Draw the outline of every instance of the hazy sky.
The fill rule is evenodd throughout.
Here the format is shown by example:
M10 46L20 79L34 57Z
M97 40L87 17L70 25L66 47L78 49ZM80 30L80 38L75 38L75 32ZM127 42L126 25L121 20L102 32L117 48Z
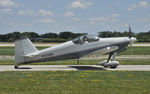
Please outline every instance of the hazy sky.
M25 32L26 31L31 32L33 31L42 34L48 32L53 32L58 33L63 31L82 32L86 32L92 34L96 34L97 32L106 30L113 31L118 31L122 32L123 31L128 30L128 24L130 24L132 28L133 32L147 32L150 28L150 0L0 0L0 33L3 34L15 31Z

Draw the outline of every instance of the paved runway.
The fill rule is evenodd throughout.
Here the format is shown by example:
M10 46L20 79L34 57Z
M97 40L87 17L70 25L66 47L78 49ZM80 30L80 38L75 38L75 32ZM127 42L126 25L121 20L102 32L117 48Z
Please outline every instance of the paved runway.
M77 70L75 71L80 70L106 70L119 71L117 70L122 71L150 71L150 65L119 65L116 69L104 68L102 66L94 65L23 65L18 68L20 69L14 69L14 65L0 65L0 71L50 71L55 70L59 71L72 70Z

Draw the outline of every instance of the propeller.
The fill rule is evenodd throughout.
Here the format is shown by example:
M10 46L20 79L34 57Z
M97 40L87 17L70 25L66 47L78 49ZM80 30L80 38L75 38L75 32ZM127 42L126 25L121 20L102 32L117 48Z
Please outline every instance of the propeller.
M130 46L131 54L133 54L133 47L132 46L131 39L133 35L132 36L132 31L129 23L129 34L128 32L130 41Z
M131 39L132 35L132 33L131 28L129 23L129 39Z

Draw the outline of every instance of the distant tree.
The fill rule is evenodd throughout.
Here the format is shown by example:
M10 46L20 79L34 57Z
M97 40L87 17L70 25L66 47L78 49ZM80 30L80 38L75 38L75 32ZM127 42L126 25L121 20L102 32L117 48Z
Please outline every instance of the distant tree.
M88 34L86 33L74 33L73 37L72 35L72 39L73 39L80 36Z
M30 38L31 38L30 33L28 32L24 32L23 31L22 36L26 36Z
M46 34L42 34L41 37L44 38L59 38L59 35L55 33L44 33Z
M102 31L98 33L98 36L105 38L106 37L111 37L112 36L112 32L108 31Z
M64 32L60 32L59 37L65 39L73 39L82 35L88 34L86 33L74 33L67 31Z
M141 32L137 34L136 35L135 37L137 38L139 42L150 42L150 31L148 32Z
M129 32L125 31L124 32L120 32L114 31L115 32L107 31L102 31L98 33L100 37L105 37L103 38L108 37L128 37L129 36ZM131 31L132 36L134 36L136 35L132 32Z
M21 33L16 31L14 33L13 31L14 39L15 40L21 37Z
M0 34L0 42L7 42L8 41L6 37L7 35L6 34L2 34L1 36Z
M59 35L60 38L67 39L72 39L74 35L72 32L67 31L65 32L61 32Z
M128 37L129 36L129 32L128 31L124 31L123 33L122 31L122 36L124 36ZM135 35L133 33L130 34Z
M40 35L34 32L30 32L31 39L32 38L36 38L40 37Z
M23 31L22 36L26 36L30 38L35 38L39 37L39 34L38 34L34 32L24 32Z
M8 33L7 35L6 33L6 38L7 40L5 41L9 42L13 42L14 40L14 34L12 33Z

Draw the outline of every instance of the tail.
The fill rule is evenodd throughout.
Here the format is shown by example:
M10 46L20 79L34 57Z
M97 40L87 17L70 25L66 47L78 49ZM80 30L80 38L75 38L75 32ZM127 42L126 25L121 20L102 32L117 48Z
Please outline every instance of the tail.
M26 37L21 37L21 38L15 41L15 63L18 64L22 64L26 62L26 60L25 55L38 51L31 41L30 41L28 37L24 36Z

